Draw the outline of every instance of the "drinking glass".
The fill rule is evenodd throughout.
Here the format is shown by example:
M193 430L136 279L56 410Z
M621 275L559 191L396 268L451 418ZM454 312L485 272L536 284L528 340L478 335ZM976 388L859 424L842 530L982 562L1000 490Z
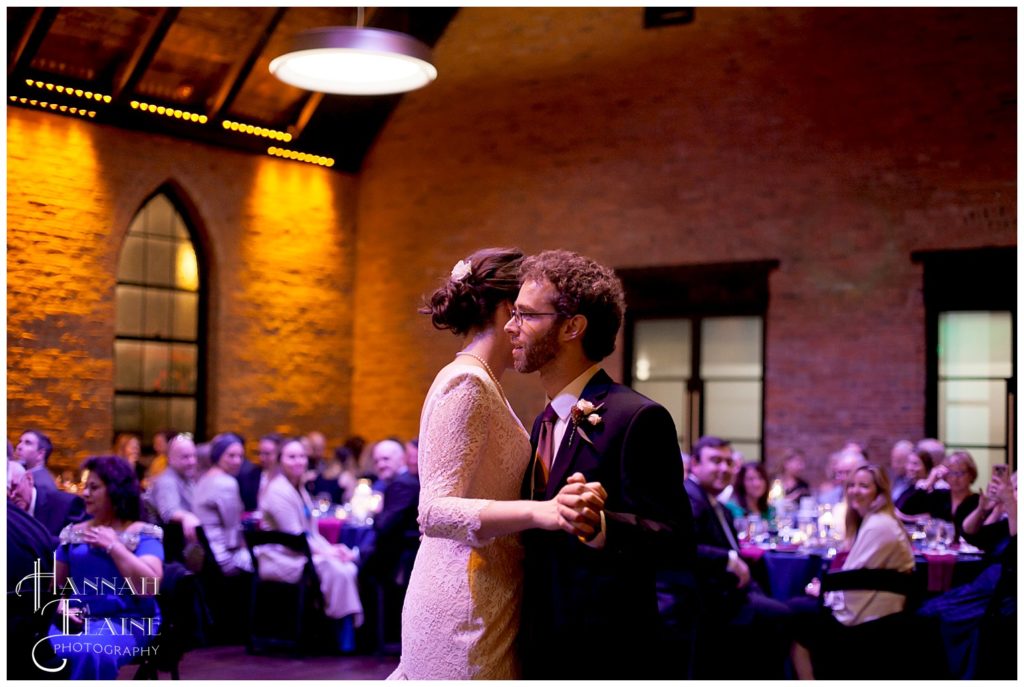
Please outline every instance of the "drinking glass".
M941 550L946 551L952 547L956 538L955 524L948 522L941 522L940 542Z

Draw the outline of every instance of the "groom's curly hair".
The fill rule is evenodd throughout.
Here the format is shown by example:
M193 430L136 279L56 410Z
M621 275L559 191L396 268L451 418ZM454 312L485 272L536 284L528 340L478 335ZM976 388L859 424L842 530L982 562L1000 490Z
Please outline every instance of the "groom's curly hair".
M552 306L562 319L566 319L578 314L586 317L587 325L582 340L583 350L587 357L595 362L602 360L614 351L616 336L622 324L625 308L625 299L622 283L611 268L605 266L590 258L566 250L551 250L528 257L523 261L520 272L521 281L549 282L559 294Z

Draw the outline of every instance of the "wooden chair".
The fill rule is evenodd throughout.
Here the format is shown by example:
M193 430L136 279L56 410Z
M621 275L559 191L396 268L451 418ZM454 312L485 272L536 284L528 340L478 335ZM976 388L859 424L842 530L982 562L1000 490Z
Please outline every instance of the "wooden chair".
M825 648L814 656L815 677L821 679L940 679L945 676L945 670L934 654L934 642L924 622L913 613L926 596L927 582L921 575L885 569L854 569L828 572L821 579L821 600L829 591L871 591L888 592L904 596L907 600L903 611L846 628L842 635L842 641Z
M253 560L254 570L250 600L248 652L256 654L275 649L284 649L296 655L310 653L316 632L325 622L324 607L319 578L313 563L310 547L306 535L264 530L244 530L243 535ZM280 545L306 558L300 579L295 583L290 583L261 579L256 547L273 544Z

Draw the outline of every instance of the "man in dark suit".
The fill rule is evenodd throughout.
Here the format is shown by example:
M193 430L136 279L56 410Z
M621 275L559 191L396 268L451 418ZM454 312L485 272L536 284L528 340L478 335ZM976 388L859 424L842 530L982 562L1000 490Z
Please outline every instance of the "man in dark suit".
M363 562L360 569L361 596L364 600L364 606L369 606L371 598L379 600L376 607L371 606L362 635L374 644L371 648L384 652L390 638L399 639L402 607L411 571L419 545L419 531L417 521L420 485L418 477L408 470L405 460L405 446L397 439L386 439L376 443L371 451L371 458L382 489L382 510L373 518L374 544L370 550L360 551Z
M35 487L41 491L58 491L54 478L47 468L47 464L53 449L52 443L47 435L35 429L23 432L15 451L16 458L32 475Z
M40 490L35 487L33 473L27 471L20 464L8 461L8 493L12 502L43 525L55 539L66 525L82 521L86 517L84 501L78 496L57 490Z
M670 667L677 656L665 656L656 589L656 576L667 570L686 570L693 546L690 508L682 484L682 467L675 426L667 409L611 379L598 363L613 351L624 310L623 286L612 270L582 256L564 251L550 251L525 259L521 272L522 286L505 330L511 338L515 369L523 373L538 372L550 404L533 425L532 442L536 450L524 479L523 498L551 499L568 483L599 483L606 493L604 508L595 516L584 497L557 497L585 534L576 537L564 531L525 531L525 570L522 623L520 635L524 679L619 679L686 676L686 665Z
M694 677L698 679L731 678L782 679L785 659L790 643L788 628L789 610L785 604L767 596L752 578L749 565L740 555L738 539L729 515L717 498L733 478L732 451L729 442L715 436L704 436L693 446L689 475L685 484L692 509L697 548L697 569L700 604ZM730 659L737 646L744 646L745 661L735 661Z
M370 560L366 560L365 566L380 574L390 574L398 569L400 561L406 561L411 569L411 560L418 546L418 525L417 521L420 483L417 476L408 471L405 461L405 449L401 442L393 439L386 439L376 444L371 453L374 468L383 487L382 509L374 518L375 544Z
M47 575L52 577L54 560L53 553L56 547L54 539L41 524L12 499L8 497L7 506L6 550L7 554L7 679L14 680L68 678L70 671L67 666L60 672L44 672L39 666L46 666L49 671L58 667L61 662L54 654L51 644L45 641L37 645L49 630L51 614L35 606L38 600L41 607L54 600ZM19 583L27 577L35 574L37 565L44 579L30 578L19 587ZM41 593L39 600L33 595L38 585ZM18 464L9 461L8 467Z

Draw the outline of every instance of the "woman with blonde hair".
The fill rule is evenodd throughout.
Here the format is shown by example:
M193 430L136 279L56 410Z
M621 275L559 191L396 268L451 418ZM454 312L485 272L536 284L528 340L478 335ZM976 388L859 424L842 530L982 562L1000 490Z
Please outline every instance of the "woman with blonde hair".
M895 515L888 473L878 465L866 465L855 469L846 483L845 491L848 506L845 520L847 556L841 567L842 571L861 569L886 569L910 574L914 568L914 556L908 535ZM905 596L892 592L871 590L828 591L820 608L816 599L796 599L789 603L795 614L795 642L792 655L795 670L800 679L814 678L810 654L820 649L842 646L844 632L851 627L902 611L906 600ZM814 579L807 589L807 595L819 597L820 582Z
M901 503L898 513L903 520L915 520L912 516L919 515L943 520L955 524L955 541L959 540L963 532L963 523L966 517L978 507L980 494L970 489L978 475L977 467L969 452L960 450L952 452L941 465L935 467L923 483L919 483L901 497ZM948 485L948 489L942 489L935 486L939 480L944 480Z

